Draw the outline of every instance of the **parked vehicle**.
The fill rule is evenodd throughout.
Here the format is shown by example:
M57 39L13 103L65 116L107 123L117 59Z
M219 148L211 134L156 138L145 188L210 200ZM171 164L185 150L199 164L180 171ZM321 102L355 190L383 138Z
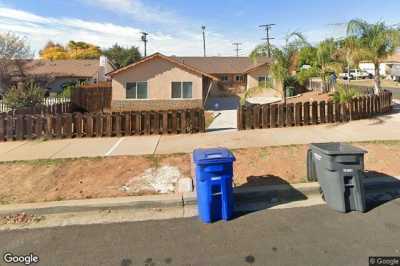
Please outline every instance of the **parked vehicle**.
M350 80L355 79L365 79L369 78L369 79L373 78L373 75L365 71L357 69L350 69L350 71L348 72L340 73L339 76L340 78L345 80L350 79Z

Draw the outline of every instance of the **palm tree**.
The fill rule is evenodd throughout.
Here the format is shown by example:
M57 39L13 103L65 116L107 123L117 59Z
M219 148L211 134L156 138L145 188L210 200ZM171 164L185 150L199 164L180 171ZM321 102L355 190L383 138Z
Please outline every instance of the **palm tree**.
M354 19L349 22L347 26L347 32L348 36L353 36L359 39L361 46L364 50L363 59L370 61L374 64L375 69L374 84L374 90L377 95L381 88L380 74L379 67L383 60L394 53L396 49L400 44L400 31L392 27L388 26L383 22L379 22L372 24L360 19Z
M316 60L319 71L320 77L322 81L321 86L321 90L325 92L326 90L327 76L328 78L329 73L334 72L339 73L342 69L342 64L338 60L338 43L332 38L321 41L317 47L317 56Z
M286 102L286 94L285 83L292 74L293 70L296 70L298 61L297 58L299 50L303 47L310 45L306 40L302 34L298 32L293 32L287 36L285 40L285 45L280 49L275 47L272 52L273 64L272 62L271 71L272 77L276 83L281 83L283 90L283 98L285 104Z

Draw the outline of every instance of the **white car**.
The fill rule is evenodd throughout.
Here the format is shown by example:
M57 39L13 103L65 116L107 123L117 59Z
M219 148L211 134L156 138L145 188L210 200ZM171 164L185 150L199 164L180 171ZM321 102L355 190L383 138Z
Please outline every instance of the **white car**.
M353 79L363 79L372 78L372 76L371 74L367 72L362 70L352 69L349 72L341 73L340 72L339 77L346 80L348 79L352 80Z

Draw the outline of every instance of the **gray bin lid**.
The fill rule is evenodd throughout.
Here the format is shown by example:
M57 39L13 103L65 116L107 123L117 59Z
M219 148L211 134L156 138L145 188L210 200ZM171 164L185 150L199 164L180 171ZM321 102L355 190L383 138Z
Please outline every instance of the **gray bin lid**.
M333 142L329 143L316 143L310 144L311 148L319 151L327 155L352 155L363 154L367 153L367 151L353 146L345 143Z

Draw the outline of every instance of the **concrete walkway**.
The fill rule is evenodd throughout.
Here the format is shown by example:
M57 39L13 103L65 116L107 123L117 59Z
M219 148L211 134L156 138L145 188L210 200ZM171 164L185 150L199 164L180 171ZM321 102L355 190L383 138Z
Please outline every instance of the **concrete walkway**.
M207 133L190 135L135 136L131 137L114 138L73 139L44 141L0 142L0 161L47 159L89 157L96 157L126 155L139 155L181 153L191 153L195 148L206 147L224 146L230 149L299 144L307 144L315 142L322 142L341 141L345 142L356 141L391 140L400 140L400 105L395 105L395 113L371 119L355 121L344 124L329 124L314 126L286 128L225 132L218 134Z

